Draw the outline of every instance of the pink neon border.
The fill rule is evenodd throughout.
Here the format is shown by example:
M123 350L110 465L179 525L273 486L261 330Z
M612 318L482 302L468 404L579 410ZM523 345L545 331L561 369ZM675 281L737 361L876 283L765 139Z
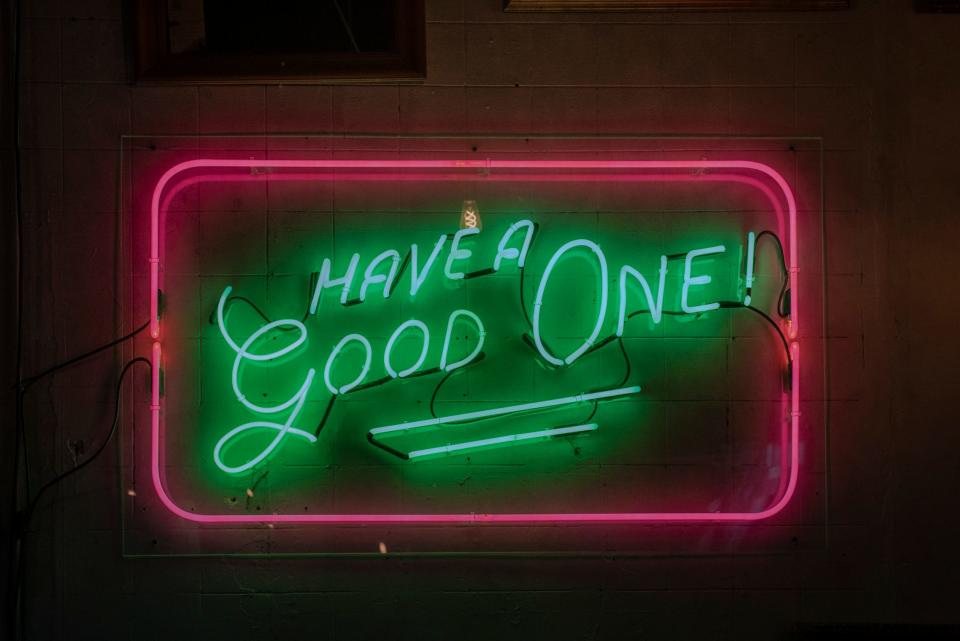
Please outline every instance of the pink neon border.
M782 511L795 494L799 469L799 416L800 348L797 340L799 311L797 213L795 198L785 179L774 169L764 163L736 160L610 161L438 160L283 160L251 159L198 159L179 163L166 171L155 186L151 202L150 275L150 335L155 340L152 346L151 425L151 476L155 491L163 504L176 515L191 521L209 523L470 523L607 522L746 522L767 519ZM228 514L198 514L179 507L166 492L160 473L161 427L160 362L162 357L159 319L160 261L159 248L161 196L172 179L180 173L194 168L221 168L334 169L536 169L743 170L757 172L772 180L779 188L787 205L789 220L788 264L791 277L792 321L788 326L792 359L790 413L791 418L789 479L780 498L772 505L759 512L643 512L633 513L401 514L282 514L262 515ZM682 176L692 181L710 174L690 173ZM772 194L760 183L755 183L768 196Z

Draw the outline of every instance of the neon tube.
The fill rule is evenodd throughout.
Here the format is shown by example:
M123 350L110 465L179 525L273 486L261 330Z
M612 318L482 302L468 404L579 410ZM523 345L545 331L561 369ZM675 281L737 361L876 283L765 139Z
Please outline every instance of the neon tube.
M594 431L599 427L595 422L581 425L548 429L531 432L496 437L412 451L407 455L410 460L470 450L475 450L493 446L514 443L520 443L551 438L558 436Z
M271 414L281 412L295 404L298 400L306 396L315 373L313 368L309 369L306 378L299 391L287 401L276 406L265 407L256 405L247 400L240 388L240 366L245 359L257 362L264 362L278 359L295 350L306 342L307 330L301 322L293 319L283 319L270 322L253 332L242 345L238 346L229 333L225 325L224 308L227 298L232 290L232 286L226 286L218 302L217 313L218 326L222 336L235 353L231 379L232 388L238 401L253 412ZM259 338L273 329L289 325L299 330L298 338L285 347L275 351L262 354L252 354L249 349Z
M369 430L369 434L374 435L385 434L473 419L507 415L522 412L556 407L571 404L630 395L640 392L640 386L631 386L622 388L589 393L547 400L463 413L454 415L378 427Z
M619 290L620 296L618 322L616 336L623 336L627 314L626 310L627 300L627 275L632 276L639 282L643 290L652 319L655 324L659 324L662 318L663 300L667 270L667 256L661 256L659 275L658 293L655 299L645 277L640 272L625 264L621 269L619 281Z
M341 305L347 304L349 293L359 260L359 253L354 253L351 258L346 272L342 277L334 279L330 279L330 273L332 269L332 261L328 258L324 258L322 264L319 276L310 306L310 314L315 314L318 308L322 291L326 288L336 286L342 286L342 290L340 298Z
M700 313L720 308L719 302L710 303L694 306L688 305L688 296L690 285L707 285L712 281L712 277L708 275L701 275L695 277L691 275L693 259L702 256L725 252L725 246L716 246L706 248L693 250L687 253L685 260L683 283L681 293L681 308L684 312L692 314Z
M360 334L356 333L352 333L345 336L338 342L328 357L323 373L325 386L333 395L344 394L360 384L364 379L368 373L371 365L372 355L372 348L369 340ZM366 354L365 361L361 371L355 379L349 383L337 388L332 384L330 375L333 364L336 358L343 349L350 342L358 342L364 347Z
M750 305L752 297L751 297L754 278L754 258L756 235L752 230L748 234L748 246L745 285L744 305Z
M243 472L254 467L276 451L286 435L290 434L303 438L313 444L317 439L314 435L297 428L293 428L292 424L296 419L306 399L306 391L309 387L314 375L315 370L311 369L303 388L294 398L296 405L285 422L281 424L268 421L255 421L240 425L229 431L220 438L215 447L213 456L215 464L224 472L232 474ZM250 430L272 429L278 432L272 441L257 455L239 466L230 466L223 462L222 454L234 438L243 435Z
M412 272L410 293L411 297L415 297L420 288L423 284L432 266L443 247L447 239L447 235L441 235L435 244L424 265L422 274L420 271L418 261L418 247L415 243L411 245L411 268Z
M534 304L533 324L533 339L538 350L546 361L556 366L570 365L592 346L600 332L606 313L608 294L608 270L605 256L597 244L585 239L577 239L564 244L553 254L544 271L537 292ZM562 360L552 355L543 343L540 333L540 316L543 303L543 297L551 272L562 255L574 247L585 247L591 250L597 258L600 268L600 283L601 297L598 317L590 336L575 350Z
M476 228L466 228L457 231L453 237L449 254L445 266L444 272L447 277L452 280L462 280L465 276L465 272L452 272L452 266L455 261L469 259L473 252L468 249L462 249L458 246L462 238L480 233L480 229Z
M725 182L736 182L752 186L766 195L778 219L781 238L789 236L787 255L792 295L788 335L792 340L799 334L800 306L797 203L789 184L778 171L763 163L744 160L561 160L557 161L451 160L326 160L224 159L208 158L184 161L169 168L156 183L150 203L150 249L148 258L150 295L150 337L158 339L161 335L160 299L162 265L160 249L161 221L166 205L178 191L202 181L293 180L293 174L261 172L196 176L193 170L270 168L309 170L314 178L317 170L328 170L326 178L342 180L518 180L575 181L580 180ZM779 514L795 495L799 470L799 435L800 345L792 342L792 387L786 404L790 411L788 438L781 446L789 454L788 479L780 496L762 510L727 512L652 512L391 514L363 513L331 514L205 514L181 507L167 492L163 479L164 433L160 384L162 347L157 339L152 345L152 380L150 402L150 470L152 484L162 504L177 517L199 523L322 523L326 524L369 523L529 523L614 522L734 523L762 521ZM659 172L655 174L615 174L513 175L497 173L498 169L543 170L627 170ZM773 190L755 177L729 172L753 172L774 182L786 208ZM788 234L783 233L783 209L787 218ZM485 170L483 176L467 173L477 169ZM425 170L445 170L438 175ZM356 173L337 171L352 168ZM411 169L424 170L416 175Z
M411 319L401 324L391 335L384 350L384 366L388 374L392 378L403 378L416 371L423 363L427 355L429 347L429 331L426 325L421 321L415 319ZM392 349L398 337L409 327L415 327L421 331L423 339L421 351L417 360L413 365L398 372L392 367L391 360Z
M205 514L182 508L170 496L165 489L161 474L160 387L161 347L159 342L154 342L152 350L151 423L151 480L161 502L170 512L183 519L203 523L317 523L336 524L359 523L491 523L661 522L726 523L755 522L770 518L782 512L795 494L799 471L799 418L800 345L792 342L792 399L790 403L790 444L783 444L790 450L789 479L781 496L763 510L747 512L626 512L554 513L494 513L398 514L357 513L339 514Z
M307 331L302 322L292 319L286 319L274 321L258 329L245 343L245 347L239 346L232 338L226 328L224 308L227 299L232 291L232 286L227 286L222 293L217 305L217 315L218 327L223 338L234 351L249 360L258 361L265 361L277 359L295 350L307 340ZM286 325L299 329L299 337L289 345L277 351L259 355L250 353L246 350L254 339L271 329Z
M267 159L215 159L207 158L181 162L167 170L156 183L151 200L151 228L149 264L150 274L150 336L156 339L160 333L159 301L160 285L160 253L159 248L161 197L174 177L192 170L206 168L243 169L330 169L396 170L396 174L376 175L370 179L394 180L406 177L418 180L441 179L445 176L412 176L398 172L413 169L445 169L451 171L485 169L484 179L509 180L516 177L494 174L495 169L555 169L677 171L681 170L689 172L681 175L627 176L621 179L629 181L653 180L684 181L726 181L750 184L767 195L779 217L781 209L771 190L751 177L734 174L719 176L702 170L743 170L756 172L770 178L777 186L787 204L789 219L789 270L792 283L796 283L799 274L796 200L787 182L779 172L764 163L744 160L557 160L550 161L470 160L393 160L301 159L289 160ZM284 175L264 172L240 176L221 176L219 180L284 179ZM792 299L792 317L788 329L791 339L798 335L798 296ZM170 188L175 191L200 179L188 177ZM579 177L566 175L557 178L566 181L594 179L598 176ZM348 172L329 175L344 181L352 178ZM463 180L471 175L465 174L450 179Z
M519 269L524 267L525 261L532 239L535 226L532 221L524 219L513 223L503 235L498 246L498 250L493 263L493 271L499 271L503 259L511 260L516 258ZM511 248L507 248L506 245L512 237L515 232L523 226L526 230L523 244L521 249Z
M458 309L451 313L448 320L447 330L444 339L440 362L440 369L446 372L449 372L465 365L472 361L482 349L486 334L483 323L477 315L468 310L462 309ZM477 327L479 339L477 344L471 353L465 357L453 363L448 364L447 361L449 353L449 346L455 320L460 316L465 316L473 320Z
M384 282L383 293L384 300L390 296L400 261L400 254L395 250L391 249L383 252L375 257L367 267L365 271L364 278L361 287L359 297L360 302L364 302L370 285ZM380 263L388 259L392 261L388 274L375 274L374 272Z

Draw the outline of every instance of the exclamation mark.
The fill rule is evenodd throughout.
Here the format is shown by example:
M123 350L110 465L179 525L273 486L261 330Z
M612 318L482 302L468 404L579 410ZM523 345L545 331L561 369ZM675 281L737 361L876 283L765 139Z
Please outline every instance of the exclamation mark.
M754 258L756 234L752 231L748 233L748 242L745 287L744 305L749 306L752 300L751 296L754 277Z

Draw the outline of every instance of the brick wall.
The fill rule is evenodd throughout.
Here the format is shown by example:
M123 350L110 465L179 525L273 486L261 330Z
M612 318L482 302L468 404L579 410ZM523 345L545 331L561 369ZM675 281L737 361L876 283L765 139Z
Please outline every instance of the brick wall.
M852 12L737 14L504 14L497 0L427 0L427 79L422 85L337 86L133 87L127 81L120 2L114 0L24 2L23 115L25 244L25 372L33 372L115 335L116 317L117 301L115 244L99 241L115 229L114 199L119 134L304 131L610 132L823 135L829 311L827 340L832 357L827 404L830 420L827 544L816 549L767 556L743 549L729 555L635 559L121 560L115 469L99 464L63 484L35 520L28 561L30 638L423 638L535 636L545 638L769 638L788 635L797 622L955 622L957 516L951 511L960 470L952 403L959 390L950 312L958 309L952 277L958 262L953 243L960 186L952 156L960 137L956 41L960 17L914 15L907 0L859 2ZM98 442L112 411L113 358L104 357L50 379L32 391L28 403L32 475L45 480L71 464L70 441Z

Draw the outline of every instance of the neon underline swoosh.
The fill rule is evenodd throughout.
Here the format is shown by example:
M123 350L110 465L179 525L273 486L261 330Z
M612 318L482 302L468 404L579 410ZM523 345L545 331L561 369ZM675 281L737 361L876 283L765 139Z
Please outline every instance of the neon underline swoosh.
M433 426L473 419L507 415L527 411L556 407L571 404L618 397L635 394L641 390L640 386L631 386L622 388L587 393L559 398L464 413L448 416L377 427L370 430L369 434L373 436L425 427Z
M598 423L589 423L587 424L547 429L531 432L515 434L435 447L412 451L407 455L409 459L413 459L445 454L467 450L478 449L483 447L541 439L598 430Z

